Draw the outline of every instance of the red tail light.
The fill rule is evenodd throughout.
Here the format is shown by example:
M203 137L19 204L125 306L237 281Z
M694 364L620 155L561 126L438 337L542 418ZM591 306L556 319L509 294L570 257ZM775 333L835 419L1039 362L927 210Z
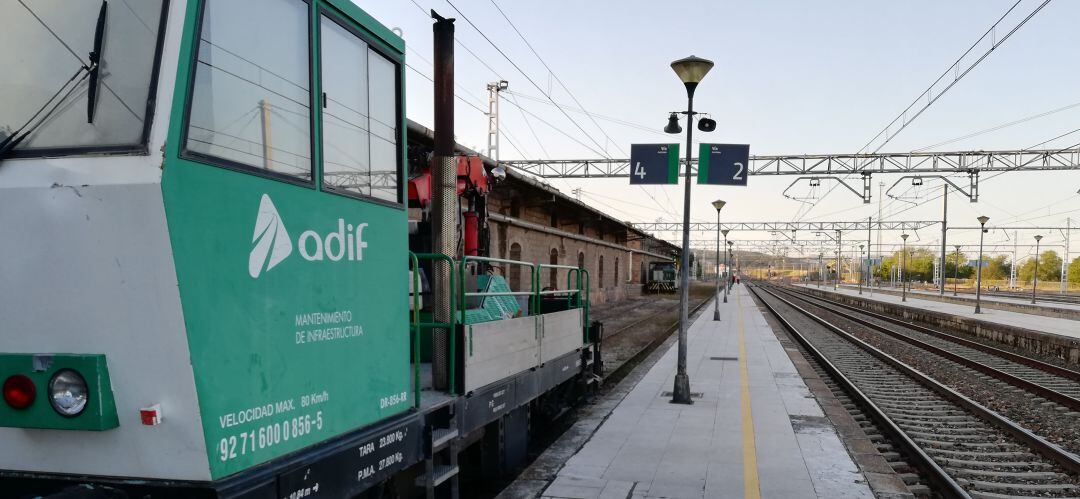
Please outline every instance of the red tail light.
M18 374L9 377L4 381L2 389L4 401L11 407L18 410L25 409L33 403L36 397L36 389L32 380L28 377L22 374Z

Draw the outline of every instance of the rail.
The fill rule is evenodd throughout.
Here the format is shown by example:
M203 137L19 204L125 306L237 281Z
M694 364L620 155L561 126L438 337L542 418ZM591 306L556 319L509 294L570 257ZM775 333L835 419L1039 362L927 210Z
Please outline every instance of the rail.
M571 307L583 309L583 341L588 342L590 295L591 279L587 270L575 266L554 264L539 264L536 268L536 281L539 282L542 269L567 269L566 280L568 288L543 291L538 292L536 298L536 306L539 311L541 297L563 294L568 294L572 295ZM571 281L575 287L570 289Z
M971 399L889 354L865 342L842 328L780 296L766 286L759 286L752 288L755 293L764 292L844 340L894 368L971 414L1024 444L1035 453L1047 458L1071 474L1080 473L1080 458L1068 451L1025 428L1010 419ZM765 300L758 295L759 299L773 315L780 319L786 329L793 332L799 342L805 346L810 343L798 332ZM815 358L821 353L810 350Z
M413 357L416 395L415 403L419 408L420 400L420 334L423 329L442 328L448 330L449 342L449 375L448 384L450 393L455 393L456 387L456 368L455 361L456 345L455 324L452 319L457 316L457 302L455 298L455 293L451 292L450 301L450 312L451 322L429 321L421 322L419 313L420 305L419 300L422 290L420 289L419 272L414 270L413 275L414 283L413 304L414 304L412 317L415 336L413 340L414 353ZM420 260L445 262L450 268L449 277L449 289L455 290L455 263L453 259L445 254L435 253L416 253L410 252L410 263L414 269L418 269Z
M497 296L528 296L527 316L540 315L541 297L565 294L570 296L570 307L583 309L584 321L582 328L583 341L588 342L591 278L587 270L568 265L538 264L499 258L467 255L458 264L448 255L437 253L409 253L409 264L412 276L410 323L410 342L412 346L414 406L419 407L422 389L421 376L421 339L424 332L439 328L450 331L449 344L449 366L448 393L456 393L457 386L456 365L457 343L454 331L457 325L466 323L467 299ZM443 262L450 267L450 283L451 295L450 308L452 320L448 322L432 320L423 320L420 312L422 289L419 269L422 261ZM466 291L466 272L470 262L521 266L529 268L529 291ZM541 270L562 269L567 271L567 289L541 290L539 286Z
M482 298L492 296L530 296L528 315L534 315L535 310L532 305L535 301L535 296L538 291L536 275L536 265L531 263L499 258L467 255L462 259L459 269L459 294L462 305L466 303L466 298L475 297ZM515 265L529 268L530 286L529 292L511 290L507 292L492 291L484 292L465 292L465 272L469 261L477 262L498 263L509 265ZM465 306L461 310L460 323L465 324Z

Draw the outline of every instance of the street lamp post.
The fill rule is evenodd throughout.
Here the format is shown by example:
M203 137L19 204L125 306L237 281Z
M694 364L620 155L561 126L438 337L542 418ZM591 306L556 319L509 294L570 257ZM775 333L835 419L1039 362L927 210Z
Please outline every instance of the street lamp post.
M713 321L720 321L719 305L720 301L720 290L722 275L720 272L720 254L721 250L720 241L720 212L726 202L722 200L717 200L712 202L713 207L716 209L717 215L717 222L716 257L717 281L715 297L714 317ZM724 300L726 303L726 294Z
M734 243L727 240L728 228L721 231L724 237L724 242L726 250L725 253L725 268L729 269L729 265L730 246ZM728 296L730 288L730 284L734 274L728 270L728 275L725 276L725 281L723 286L724 290L724 294L723 299L724 303L728 303Z
M990 218L985 216L981 216L977 218L981 226L978 262L977 269L977 283L976 295L975 314L981 313L980 300L981 302L981 277L983 262L983 249L984 235L987 231L985 225Z
M1034 237L1036 241L1035 261L1033 279L1032 299L1031 303L1034 304L1036 303L1036 295L1038 274L1039 252L1039 245L1043 235L1035 235Z
M903 241L902 257L902 261L900 271L900 283L902 290L902 302L906 302L906 292L907 288L905 284L906 270L906 258L907 254L906 249L906 241L909 235L905 233L900 235Z
M728 252L724 259L724 264L728 266L729 269L733 267L739 267L739 261L735 260L735 241L728 241L727 235L725 235L724 241L728 246ZM731 288L731 281L734 280L735 274L733 271L729 270L731 277L726 285L729 288Z
M841 258L842 247L841 238L841 231L836 229L837 249L836 266L836 270L837 274L834 283L834 290L838 290L838 288L842 273Z
M958 296L957 290L958 282L958 275L960 252L961 245L954 245L956 253L955 263L954 268L954 297Z
M818 288L821 288L822 281L824 277L824 270L822 262L823 254L822 252L819 252L818 271L818 277L817 284Z
M858 280L859 284L858 291L859 289L859 295L862 295L863 273L863 267L862 262L860 261L859 270ZM864 245L860 244L859 247L859 256L860 260L862 259L863 255Z
M691 183L692 135L694 114L693 109L693 97L697 86L713 66L713 62L700 58L691 56L671 63L672 68L684 84L688 98L687 113L687 131L684 199L683 208L683 233L680 275L680 314L678 344L677 372L674 381L672 403L691 404L690 383L686 367L687 347L687 334L689 327L688 309L689 295L689 267Z

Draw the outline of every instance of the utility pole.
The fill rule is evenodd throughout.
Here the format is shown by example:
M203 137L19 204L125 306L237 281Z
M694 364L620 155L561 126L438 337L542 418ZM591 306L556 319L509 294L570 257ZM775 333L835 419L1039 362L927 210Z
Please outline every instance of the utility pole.
M1068 276L1070 232L1071 232L1071 219L1067 217L1066 224L1064 254L1062 262L1061 277L1061 285L1060 289L1062 294L1067 294L1068 290Z
M942 225L941 248L940 259L941 265L938 273L939 279L939 296L944 296L945 292L945 284L946 276L945 272L946 250L947 223L948 189L948 184L943 184L943 212Z
M839 283L842 275L841 263L842 245L841 240L842 234L840 230L836 230L837 238L837 253L836 262L837 265L836 270L837 274L836 279L834 285L834 290L838 290Z
M1015 289L1017 286L1017 277L1018 267L1017 263L1018 251L1017 249L1018 245L1018 231L1014 231L1014 235L1013 239L1014 245L1014 249L1012 258L1012 262L1010 266L1010 289Z
M269 171L273 170L272 165L273 164L272 151L271 105L265 100L259 100L260 119L261 123L263 168Z
M866 283L871 295L873 294L872 282L873 268L871 263L872 259L871 255L872 217L868 217L867 252L866 250L867 258L866 264L867 268Z
M488 131L487 156L495 160L498 165L499 157L499 93L508 88L508 83L505 79L500 81L487 84L487 88L489 92L489 110L487 114L489 126Z
M878 218L879 224L883 221L883 207L882 202L884 195L883 195L885 183L883 182L879 182L879 193L878 198L879 202L878 209ZM878 252L879 256L883 256L881 245L882 245L881 239L881 235L882 231L880 225L877 234L877 242Z

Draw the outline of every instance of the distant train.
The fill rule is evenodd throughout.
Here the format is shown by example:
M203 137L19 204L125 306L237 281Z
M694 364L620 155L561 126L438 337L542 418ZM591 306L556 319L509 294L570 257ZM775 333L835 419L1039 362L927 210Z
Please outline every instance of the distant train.
M648 293L675 293L678 288L679 280L679 272L677 266L674 262L651 262L648 267L648 271L646 279L643 285L643 292Z
M0 495L86 497L272 498L457 496L462 473L483 479L524 464L530 436L597 386L600 325L589 320L589 273L580 268L489 258L485 198L497 176L477 157L449 156L437 146L453 136L452 126L436 130L436 158L406 147L404 41L348 0L143 0L135 2L24 2L4 4L0 27L11 46L0 55L7 85L0 113L0 358ZM566 289L541 289L539 276L566 273ZM522 289L510 289L506 268L522 268Z

